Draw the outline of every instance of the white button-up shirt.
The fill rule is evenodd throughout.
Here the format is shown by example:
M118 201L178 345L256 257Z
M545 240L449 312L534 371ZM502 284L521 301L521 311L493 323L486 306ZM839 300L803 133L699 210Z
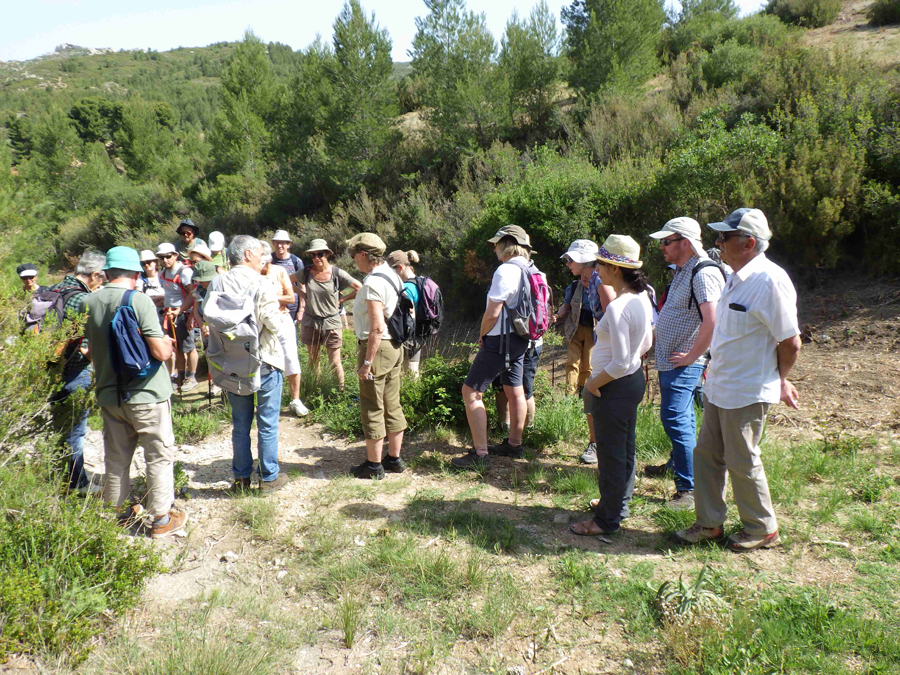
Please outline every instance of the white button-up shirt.
M703 391L710 403L724 409L736 409L760 402L777 403L780 399L780 376L778 368L776 348L778 343L799 334L796 291L787 273L763 254L759 254L743 267L729 277L717 306L716 323L711 345L711 359L707 379Z

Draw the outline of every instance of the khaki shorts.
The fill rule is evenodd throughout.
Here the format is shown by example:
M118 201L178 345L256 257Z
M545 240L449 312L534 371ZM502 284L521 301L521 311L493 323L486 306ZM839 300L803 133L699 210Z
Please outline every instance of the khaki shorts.
M305 325L301 325L301 340L303 344L308 346L313 345L319 346L324 345L326 349L340 349L343 344L343 335L341 330L320 330L314 327Z
M408 427L401 405L400 396L401 380L402 348L395 347L389 340L382 340L373 360L371 370L374 379L359 381L361 415L364 437L370 440L384 439L388 433L400 432ZM364 341L358 344L357 367L362 367L368 344Z

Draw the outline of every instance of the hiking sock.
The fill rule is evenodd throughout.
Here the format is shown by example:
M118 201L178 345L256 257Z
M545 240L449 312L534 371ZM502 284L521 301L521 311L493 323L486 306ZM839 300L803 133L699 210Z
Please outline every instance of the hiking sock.
M185 374L186 378L195 378L196 380L196 372L186 372Z
M475 448L476 452L476 454L480 457L484 457L488 456L488 449L486 448Z
M153 525L155 526L160 525L158 526L163 526L167 525L170 521L170 517L168 513L163 516L164 517L158 518L153 519Z

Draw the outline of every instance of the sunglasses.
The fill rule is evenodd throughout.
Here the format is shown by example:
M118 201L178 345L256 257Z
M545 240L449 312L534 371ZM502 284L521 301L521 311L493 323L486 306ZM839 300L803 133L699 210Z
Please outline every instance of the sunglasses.
M748 234L741 232L720 232L717 238L724 242L726 242L730 239L738 237L742 237L745 238L749 236Z
M326 252L314 252L310 254L312 258L316 258L327 257L328 253Z
M158 256L156 256L160 259L169 259L177 256L175 255L177 254L167 254Z
M141 264L142 265L144 266L152 264L156 262L155 260L153 261L142 261Z
M684 240L686 238L682 237L671 239L666 239L660 240L660 244L664 247L666 247L673 243Z

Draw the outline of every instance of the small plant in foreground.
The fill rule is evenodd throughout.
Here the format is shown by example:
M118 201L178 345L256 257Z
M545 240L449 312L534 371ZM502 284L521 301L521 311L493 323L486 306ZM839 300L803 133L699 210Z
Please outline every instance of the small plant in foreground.
M688 621L694 616L704 612L710 612L717 608L727 605L709 586L708 574L709 570L708 565L704 566L693 582L685 582L683 572L675 583L670 580L663 583L657 591L656 598L665 621L676 622Z
M345 588L338 602L336 610L336 621L342 633L344 645L349 649L352 649L354 645L359 632L363 624L366 606L361 600L352 596L348 588Z

